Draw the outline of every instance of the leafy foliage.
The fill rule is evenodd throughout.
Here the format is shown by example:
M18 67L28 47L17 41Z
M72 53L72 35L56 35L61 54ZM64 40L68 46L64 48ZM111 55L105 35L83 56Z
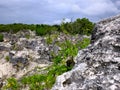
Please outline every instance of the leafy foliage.
M0 32L8 32L15 33L21 30L35 30L36 29L36 25L32 24L31 25L19 23L16 23L12 24L0 24Z
M44 81L46 81L46 75L40 75L42 74L38 75L40 74L36 74L31 76L25 77L21 80L22 84L26 85L27 83L29 85L30 89L31 90L44 90L45 85Z
M3 34L0 34L0 42L4 41L3 40L3 36L4 38Z
M9 58L11 57L7 56L5 57L6 61L9 61L11 59Z
M14 78L8 78L7 81L7 85L3 87L5 90L9 90L7 89L12 90L19 90L19 85L16 79Z
M77 34L86 35L90 35L94 26L94 23L90 22L87 18L81 18L83 19L78 18L76 21L68 23L69 22L65 23L63 22L61 25L61 29L64 33L65 32L72 34Z
M7 24L3 25L5 24L0 24L0 32L10 32L15 33L21 30L35 30L37 35L43 36L44 35L49 34L55 31L67 33L66 34L70 33L68 34L81 34L90 35L94 26L94 23L90 22L87 18L83 18L81 19L79 18L77 19L73 22L66 22L68 23L62 22L61 25L54 25L38 24L37 25L31 24L31 25L19 23L9 24Z
M22 80L21 81L23 85L28 85L30 88L30 90L46 90L44 89L49 90L51 87L52 89L52 87L55 82L56 77L59 75L60 75L65 72L71 70L73 66L69 67L67 66L65 61L67 57L72 56L74 57L77 53L78 51L78 47L81 47L82 49L86 47L89 43L89 39L88 38L84 38L83 41L79 42L76 44L71 43L69 40L64 41L66 42L60 43L58 44L62 49L59 53L58 55L54 55L53 60L53 65L52 65L45 70L49 71L47 73L43 75L44 74L37 74L30 76L29 76L22 78ZM83 48L82 46L83 44Z
M80 49L83 49L87 47L90 43L90 39L88 38L82 38L84 39L75 45L78 47L80 47Z
M42 36L46 34L47 34L49 29L47 25L37 25L36 28L36 34L40 36Z

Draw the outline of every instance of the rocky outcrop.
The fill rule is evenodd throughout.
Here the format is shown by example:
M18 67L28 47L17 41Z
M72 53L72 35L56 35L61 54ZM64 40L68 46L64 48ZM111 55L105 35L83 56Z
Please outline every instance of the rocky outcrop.
M2 42L0 42L0 78L3 78L4 76L4 80L6 78L12 77L12 76L18 79L27 74L30 72L34 73L34 69L37 67L41 68L44 67L51 65L51 60L50 62L49 58L45 58L48 57L49 57L49 53L50 53L48 49L49 47L46 43L44 37L37 36L36 37L35 32L28 30L24 30L14 34L8 33L6 32L2 33L4 36L4 41ZM46 56L47 57L41 57L43 56L43 55ZM42 52L42 54L38 53L41 52ZM39 60L39 64L38 62Z
M0 78L4 77L5 80L5 78L14 77L18 79L25 75L31 75L35 73L39 73L38 74L44 71L44 70L41 69L44 68L44 69L48 66L52 64L52 57L51 53L57 55L61 48L58 44L57 46L58 43L63 43L68 40L73 43L76 43L81 40L85 37L87 37L88 36L77 35L75 36L67 35L63 33L54 32L56 33L50 35L51 42L48 43L47 41L49 41L49 36L46 36L48 35L42 37L40 36L36 36L35 31L26 30L22 30L18 32L17 33L5 32L1 33L4 35L4 41L2 42L0 42ZM40 72L38 72L39 70Z
M52 89L53 90L120 90L120 15L118 15L107 19L105 19L97 23L96 23L91 39L91 43L86 49L80 50L78 54L75 59L76 64L72 70L61 75L57 77L56 83L54 85Z

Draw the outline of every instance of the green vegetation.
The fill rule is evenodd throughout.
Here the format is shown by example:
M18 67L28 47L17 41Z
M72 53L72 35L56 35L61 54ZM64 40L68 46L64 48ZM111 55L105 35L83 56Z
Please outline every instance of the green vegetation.
M11 57L7 56L5 57L6 61L9 61L11 59L9 58Z
M56 38L58 38L59 33L57 32L53 34L51 34L46 36L46 41L49 46L50 43L51 45L53 41L54 42Z
M50 67L48 67L52 69L49 69L48 73L43 75L44 74L37 74L30 76L22 78L21 82L22 82L23 85L28 85L30 88L30 90L46 90L44 89L48 90L52 87L55 82L56 76L57 76L63 73L64 72L68 71L67 70L65 65L61 65L57 66L58 65L53 65Z
M38 24L37 25L31 24L32 25L17 23L11 24L7 24L3 25L5 24L0 24L0 32L8 32L15 33L21 30L34 30L36 31L36 35L38 35L42 36L48 34L50 34L56 31L61 32L68 34L79 34L90 35L92 30L94 26L94 23L90 22L87 18L83 18L81 19L80 18L76 19L74 22L70 22L64 23L64 21L60 24L62 25L54 25Z
M75 47L77 46L73 44L69 41L67 41L63 43L59 43L59 44L62 49L59 53L60 54L56 55L54 53L53 60L53 65L52 65L45 70L49 71L47 73L43 75L39 74L36 74L32 76L24 77L21 81L22 83L29 86L31 90L42 90L46 89L48 90L52 87L55 82L56 77L59 75L60 75L65 72L71 70L72 67L68 67L66 64L65 60L67 57L73 55L71 56L75 56L77 54L78 48L79 47Z
M87 47L90 43L90 39L88 38L83 38L83 40L76 44L78 45L75 47L78 47L79 45L80 49L83 49Z
M70 34L77 34L86 35L90 35L94 26L94 23L90 22L87 18L82 18L81 20L79 17L76 21L68 23L64 23L64 21L61 25L61 30L63 30L63 32L66 32Z
M77 55L78 49L79 48L83 49L84 47L85 49L86 45L87 47L90 41L88 38L84 38L82 41L75 44L72 43L68 40L67 40L64 42L55 43L61 47L61 49L58 54L59 55L56 55L53 53L50 54L53 55L53 60L52 58L53 64L44 70L48 71L47 72L43 74L35 74L31 76L27 76L22 78L19 83L18 85L17 81L13 78L10 78L7 80L8 82L6 86L3 88L7 89L16 90L20 90L20 87L24 87L28 86L30 89L31 90L50 90L55 82L57 76L60 75L65 72L71 70L73 66L71 65L72 66L67 66L66 61L67 58L72 56L73 57ZM7 56L6 58L8 58Z
M42 36L48 33L50 27L47 25L42 25L44 24L40 25L37 25L36 28L36 34L40 36Z
M13 24L0 24L0 32L8 32L15 33L21 30L35 30L36 28L37 27L33 24L30 25L26 24L19 23L15 23Z
M28 84L30 88L30 90L44 90L45 83L43 82L46 80L46 76L44 75L39 75L37 74L32 76L26 77L24 77L21 82L23 82L21 83L25 85Z
M31 35L27 34L24 36L28 39L31 37L29 36Z
M72 43L71 41L67 40L63 42L55 42L55 46L56 45L62 48L61 49L58 53L57 55L53 52L51 52L51 53L53 64L45 69L46 73L42 74L36 74L29 76L25 76L18 81L14 78L11 78L7 79L8 83L2 88L9 90L20 90L22 86L23 87L29 87L29 90L50 90L55 82L57 76L60 75L65 72L71 70L74 65L72 64L68 65L66 59L67 61L67 58L71 57L71 61L77 54L79 49L83 49L87 47L89 44L91 39L85 38L83 40L76 43ZM86 35L90 35L94 26L94 24L87 19L85 18L81 18L83 19L77 19L76 21L67 23L62 22L61 25L43 25L45 24L38 25L16 24L9 24L5 25L1 24L0 27L0 32L8 32L15 33L21 30L34 30L36 31L36 35L42 36L46 36L46 41L48 45L52 44L61 32L67 34L73 34L73 35L77 34ZM13 45L13 47L16 51L17 48L17 45ZM9 57L7 56L6 56L5 60L9 61ZM30 37L29 35L25 35L27 36L25 37L29 39ZM3 38L1 35L0 38L2 37ZM3 40L1 39L0 39L1 41Z
M18 90L19 89L19 85L16 79L14 78L8 78L7 81L7 85L3 87L4 89L5 90Z
M4 38L3 34L0 34L0 42L4 41L3 40L3 36Z

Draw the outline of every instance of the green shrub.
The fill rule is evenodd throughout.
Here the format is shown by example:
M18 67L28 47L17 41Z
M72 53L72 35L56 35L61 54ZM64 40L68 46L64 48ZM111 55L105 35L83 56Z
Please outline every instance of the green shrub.
M31 25L19 23L15 23L11 24L0 24L0 32L8 32L15 33L21 30L35 30L36 29L36 25L32 24Z
M7 56L5 57L6 61L9 61L11 59L9 58L11 57Z
M52 25L40 24L36 25L32 24L31 25L19 23L7 24L0 24L0 32L10 32L15 33L21 30L36 30L36 34L41 36L44 35L51 33L54 33L55 31L67 33L65 34L79 34L90 35L93 29L94 25L94 23L93 23L86 18L79 18L77 19L73 22L69 22L65 23L64 20L65 20L64 18L61 24L62 25Z
M90 35L93 29L94 25L94 23L90 22L89 19L85 18L80 19L79 17L78 19L77 19L73 22L71 22L67 23L69 22L66 23L62 22L60 28L62 32L72 34L77 34L86 35Z
M78 44L81 49L83 49L87 47L90 43L90 39L89 38L85 38L80 42L78 43L80 44Z
M36 74L34 75L22 78L21 82L23 83L21 84L28 85L29 85L30 90L44 90L45 86L45 82L47 78L46 75L38 74Z
M3 36L4 38L3 34L0 34L0 42L4 41L3 40Z
M54 57L53 60L54 64L59 64L62 60L63 59L61 55L58 55Z
M47 38L46 36L46 42L49 46L50 43L51 45L53 41L52 38L51 39L49 35Z
M16 79L14 78L8 78L7 81L7 85L3 87L5 90L20 90L19 87L20 87Z
M24 36L28 39L31 37L29 36L31 35L27 34Z
M36 25L36 35L41 36L48 34L50 34L50 26L49 25L45 25L41 24L43 25Z
M46 36L46 43L49 44L47 45L52 44L52 42L54 42L58 37L58 32L55 33L51 34L50 34ZM51 33L52 33L52 32L51 31Z

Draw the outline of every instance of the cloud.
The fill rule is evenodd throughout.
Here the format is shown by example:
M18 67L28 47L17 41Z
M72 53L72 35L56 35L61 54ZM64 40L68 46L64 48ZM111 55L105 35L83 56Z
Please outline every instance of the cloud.
M106 1L102 2L97 3L99 2L97 2L93 4L90 5L84 9L82 9L82 12L88 15L93 15L97 16L98 15L102 15L111 13L115 13L119 12L119 11L115 5L109 1L104 2Z
M62 18L64 19L55 20L52 22L45 22L42 24L61 24L62 22L66 23L67 22L71 22L71 19L67 18Z
M0 23L13 23L17 22L24 23L41 23L56 24L60 23L63 18L69 19L68 20L68 21L72 18L74 19L79 18L86 17L93 21L98 21L99 19L108 17L112 15L118 14L120 11L120 1L118 0L82 0L1 0L0 5L0 13L1 11L0 18Z

